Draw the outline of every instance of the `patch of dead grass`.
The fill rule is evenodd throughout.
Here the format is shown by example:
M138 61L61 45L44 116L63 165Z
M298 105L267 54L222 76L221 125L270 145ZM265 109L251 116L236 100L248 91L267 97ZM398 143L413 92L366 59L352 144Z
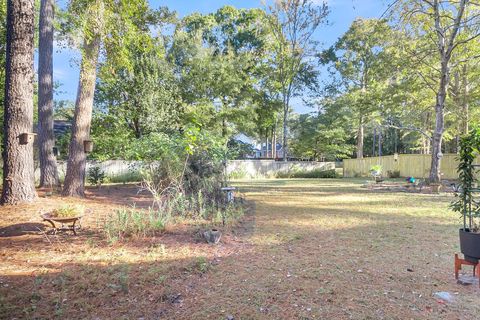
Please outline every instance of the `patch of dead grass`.
M114 319L118 318L173 319L224 319L229 315L243 319L474 319L480 313L479 288L458 286L453 277L453 254L458 251L458 217L447 209L452 197L445 194L437 195L387 192L377 193L361 188L362 180L286 180L242 181L237 184L255 204L255 216L248 215L243 223L227 233L219 246L206 245L197 236L199 230L192 224L180 224L169 227L165 234L109 245L101 236L101 218L116 208L137 202L137 207L147 207L150 200L147 195L137 195L133 186L120 186L91 189L87 200L74 200L55 197L41 198L37 204L11 208L0 208L0 228L20 223L39 223L38 208L51 208L61 203L80 203L96 212L84 220L84 228L78 237L61 235L54 237L35 232L0 238L0 318L87 318ZM456 301L450 304L439 303L432 295L439 290L455 293Z

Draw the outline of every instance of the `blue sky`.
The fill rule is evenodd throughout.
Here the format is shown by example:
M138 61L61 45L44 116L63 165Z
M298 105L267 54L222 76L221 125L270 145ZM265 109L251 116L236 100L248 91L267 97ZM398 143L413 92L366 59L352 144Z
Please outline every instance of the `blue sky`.
M316 33L316 38L322 43L325 48L333 44L349 27L353 20L358 17L370 18L375 17L380 17L387 7L387 0L328 0L329 7L331 12L328 18L330 25L324 26ZM54 55L54 79L62 84L55 94L55 99L60 100L70 100L74 101L76 96L79 70L78 65L79 56L77 52L71 49L64 49L56 48ZM173 10L177 11L180 17L196 12L207 13L212 12L225 5L231 5L240 8L247 8L262 7L261 0L153 0L149 0L150 4L153 8L157 8L161 6L166 6ZM299 113L312 112L310 108L304 106L301 99L296 99L293 104L295 111ZM314 0L320 2L322 0Z

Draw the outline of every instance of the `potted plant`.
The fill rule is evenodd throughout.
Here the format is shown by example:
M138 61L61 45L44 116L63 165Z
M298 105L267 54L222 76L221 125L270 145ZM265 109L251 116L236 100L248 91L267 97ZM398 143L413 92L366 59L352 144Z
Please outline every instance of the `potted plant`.
M382 174L382 166L378 164L377 165L373 165L370 169L370 173L375 181L376 183L381 182L383 181Z
M459 231L461 252L465 255L465 260L476 263L480 260L480 202L474 200L474 194L480 192L480 189L476 188L477 184L476 173L478 171L473 163L476 157L480 152L480 129L475 129L469 134L461 138L460 147L458 171L459 175L459 184L456 190L455 195L456 199L452 202L451 207L453 210L460 213L463 220L463 227Z

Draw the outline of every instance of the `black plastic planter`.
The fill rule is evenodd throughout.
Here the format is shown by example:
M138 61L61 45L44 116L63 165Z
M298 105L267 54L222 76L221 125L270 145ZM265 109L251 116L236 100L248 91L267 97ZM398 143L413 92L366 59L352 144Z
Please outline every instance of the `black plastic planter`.
M460 229L459 231L461 252L464 254L466 260L477 264L480 259L480 233L474 233L469 231L469 229Z

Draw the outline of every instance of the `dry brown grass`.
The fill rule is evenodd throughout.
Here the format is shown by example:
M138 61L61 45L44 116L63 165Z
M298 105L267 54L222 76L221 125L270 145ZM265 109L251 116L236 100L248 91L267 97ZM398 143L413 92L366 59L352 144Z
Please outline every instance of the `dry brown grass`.
M218 247L202 243L195 226L180 224L169 228L165 234L145 239L136 239L111 246L103 239L98 221L116 207L134 202L147 207L150 200L146 195L136 195L132 186L107 188L90 191L90 199L80 201L96 213L87 218L80 236L46 236L39 232L19 232L0 235L0 318L38 318L163 319L226 319L229 314L238 319L476 319L480 311L480 289L457 285L453 277L453 254L458 251L458 216L448 211L449 195L434 195L403 193L375 192L360 188L361 180L271 180L237 183L256 206L255 215L248 215L242 224L226 234ZM79 201L53 198L42 198L37 205L14 208L0 208L0 228L20 223L30 223L33 228L40 221L36 212L40 207L52 208L60 202L74 203ZM455 295L455 302L447 304L437 301L432 295L438 291L448 291Z

